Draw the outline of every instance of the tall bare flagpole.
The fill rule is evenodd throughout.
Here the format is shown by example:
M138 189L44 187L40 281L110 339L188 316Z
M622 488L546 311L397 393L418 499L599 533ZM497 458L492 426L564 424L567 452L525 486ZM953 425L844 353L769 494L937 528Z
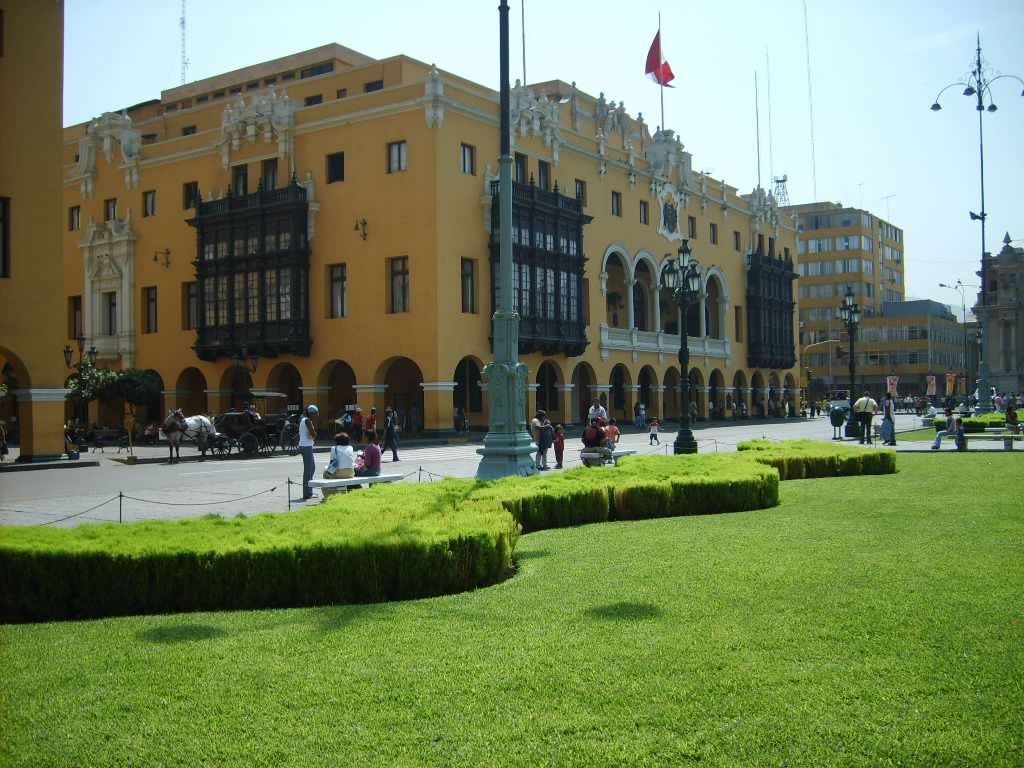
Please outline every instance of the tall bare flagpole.
M659 77L658 77L660 92L661 120L661 129L665 131L664 100L664 89L665 85L661 82L662 78L659 71ZM664 59L663 47L663 41L660 36L661 26L660 10L659 9L658 18L658 30L659 52L659 66Z
M523 77L522 81L524 87L527 83L526 66L526 48L525 25L525 0L520 0L521 12L521 27L522 49L522 67Z

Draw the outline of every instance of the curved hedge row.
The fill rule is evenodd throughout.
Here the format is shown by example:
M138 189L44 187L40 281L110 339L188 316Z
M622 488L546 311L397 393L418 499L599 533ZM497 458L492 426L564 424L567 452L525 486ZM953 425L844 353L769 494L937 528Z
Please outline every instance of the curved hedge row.
M447 480L441 483L378 485L293 513L224 519L217 517L120 525L100 524L68 529L0 528L0 622L31 621L186 611L286 607L408 599L458 592L493 583L507 573L519 533L596 522L761 509L777 505L779 477L810 477L822 467L842 468L829 474L871 473L884 464L864 457L892 452L845 450L819 442L800 446L745 444L746 454L628 458L615 470L574 469L558 475L493 481Z
M994 412L965 417L963 420L964 429L965 433L982 433L987 428L1006 427L1006 414L993 411ZM945 430L947 425L947 421L945 416L938 416L934 418L932 423L936 431Z
M780 442L759 439L741 442L737 446L738 451L747 453L757 461L777 469L781 480L805 479L852 475L871 475L896 473L895 451L884 449L875 449L836 444L831 445L809 440Z

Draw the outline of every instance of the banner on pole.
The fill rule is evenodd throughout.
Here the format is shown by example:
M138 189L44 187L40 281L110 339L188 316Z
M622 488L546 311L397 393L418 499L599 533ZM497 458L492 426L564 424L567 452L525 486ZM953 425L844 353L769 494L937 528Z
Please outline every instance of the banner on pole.
M932 397L936 395L936 377L933 375L928 375L926 378L927 384L927 388L926 392L928 396Z
M956 379L956 373L945 373L946 387L946 396L950 396L954 394L954 391Z
M894 398L897 397L897 389L899 380L899 376L891 375L886 377L887 388L886 391L891 394Z

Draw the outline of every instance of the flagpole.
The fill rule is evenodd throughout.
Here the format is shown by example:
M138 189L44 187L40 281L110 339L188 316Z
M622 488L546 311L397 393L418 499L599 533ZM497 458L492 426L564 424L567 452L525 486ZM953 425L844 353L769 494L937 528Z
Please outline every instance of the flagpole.
M660 99L661 113L661 130L664 131L666 127L665 125L664 108L664 89L665 85L661 82L660 74L659 76ZM662 43L660 36L661 27L660 12L659 9L658 18L658 29L659 51L659 59L664 60Z

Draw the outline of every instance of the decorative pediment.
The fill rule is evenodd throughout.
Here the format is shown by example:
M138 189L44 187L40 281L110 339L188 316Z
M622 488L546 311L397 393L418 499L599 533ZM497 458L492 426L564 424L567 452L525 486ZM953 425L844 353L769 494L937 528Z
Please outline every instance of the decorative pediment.
M679 212L686 207L687 197L685 191L677 190L672 183L665 183L660 186L657 197L659 208L659 219L658 232L670 242L682 239L679 223L680 216Z
M751 207L750 210L753 227L755 232L760 232L763 228L778 229L780 222L780 217L774 195L760 187L755 187L749 197Z
M667 181L675 181L681 187L685 187L690 183L692 156L683 150L683 145L671 130L664 129L655 133L653 141L645 150L644 154L651 168L653 174Z
M551 149L553 163L558 165L561 140L560 129L560 108L558 102L549 100L543 92L537 96L517 79L511 91L510 100L511 126L514 140L516 132L521 136L535 135L542 138L545 146Z
M425 110L426 123L428 128L436 127L440 128L443 124L444 116L444 104L443 100L444 86L439 75L436 65L432 65L429 75L425 83L425 95L426 99Z
M289 98L284 90L279 92L272 86L267 89L254 94L247 105L243 94L237 94L235 99L226 105L222 114L221 143L222 162L225 168L230 166L232 152L239 150L243 139L253 144L259 136L265 142L278 142L278 154L290 159L293 153L294 129L297 104ZM290 161L289 170L294 170Z

